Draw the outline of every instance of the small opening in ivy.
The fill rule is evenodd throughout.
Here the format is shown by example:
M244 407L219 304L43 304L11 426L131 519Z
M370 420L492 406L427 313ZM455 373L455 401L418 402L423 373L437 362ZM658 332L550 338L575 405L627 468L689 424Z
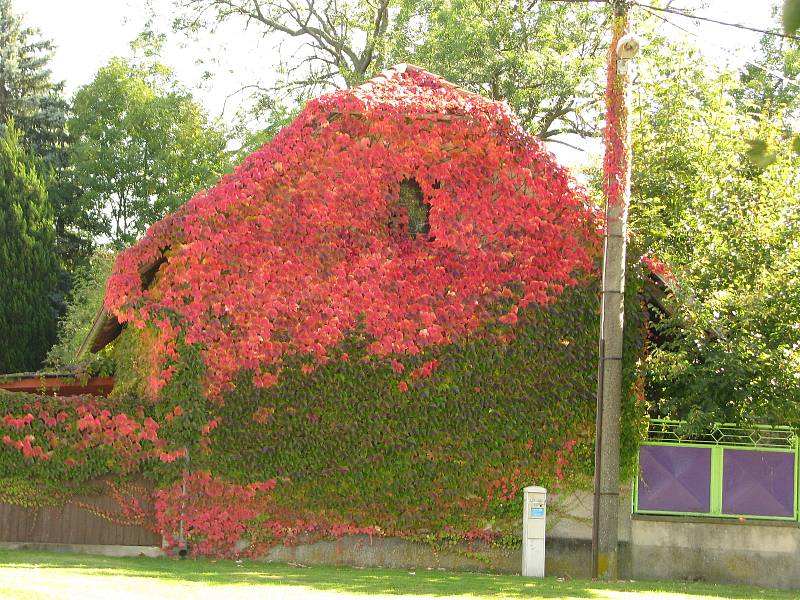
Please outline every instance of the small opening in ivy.
M142 288L144 291L152 285L161 266L168 261L166 253L170 248L166 248L162 252L159 258L157 259L140 271L140 275Z
M416 239L419 233L427 240L430 229L429 217L430 213L430 204L425 202L423 193L419 184L415 179L406 179L400 183L399 201L391 215L391 225L393 229L401 227L403 222L403 211L407 217L407 233L412 239Z

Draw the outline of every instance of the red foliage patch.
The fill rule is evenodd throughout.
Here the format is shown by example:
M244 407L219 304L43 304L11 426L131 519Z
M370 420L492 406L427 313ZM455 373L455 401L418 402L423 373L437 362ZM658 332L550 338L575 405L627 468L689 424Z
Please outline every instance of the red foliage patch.
M155 495L155 511L156 531L163 533L168 548L173 549L181 545L180 532L191 543L193 554L200 556L232 557L239 555L235 544L244 536L250 521L265 511L268 505L270 491L275 487L275 480L244 485L233 484L213 477L207 472L197 472L186 475L184 481L175 483L172 487L158 490Z
M646 255L641 258L641 262L645 265L646 268L654 274L659 276L666 281L671 283L675 281L675 277L668 265L658 258L659 257Z
M538 140L524 133L506 106L466 92L418 68L397 69L358 88L333 93L311 101L301 115L272 141L250 156L235 172L167 218L153 225L141 242L120 256L107 290L106 305L122 321L140 327L153 322L161 336L155 349L161 372L151 379L154 396L171 375L181 331L186 343L202 345L209 397L220 398L240 369L252 369L256 386L275 384L285 355L309 354L324 363L335 346L354 331L366 333L372 355L415 354L431 346L449 344L491 322L515 323L518 310L532 303L547 304L582 271L590 269L598 248L598 222L584 195ZM408 207L400 202L401 182L416 181L430 222L426 233L410 235ZM140 271L166 251L168 258L155 285L143 292Z
M68 467L85 465L94 460L93 455L96 451L108 450L108 458L121 473L132 473L146 460L159 459L163 462L172 462L186 453L183 448L171 452L167 450L167 441L159 437L160 424L149 417L145 417L143 407L138 407L136 415L130 415L115 408L112 403L100 399L88 397L72 397L68 398L49 398L21 404L22 416L11 413L0 416L1 441L7 446L16 449L26 458L48 461L52 458Z

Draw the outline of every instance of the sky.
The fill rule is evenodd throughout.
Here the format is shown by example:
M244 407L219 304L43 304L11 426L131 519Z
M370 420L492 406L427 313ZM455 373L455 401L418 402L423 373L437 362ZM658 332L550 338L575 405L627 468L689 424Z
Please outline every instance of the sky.
M173 68L178 78L206 108L211 117L220 117L231 123L242 95L234 93L248 82L273 80L278 61L274 40L264 38L255 31L243 31L238 23L225 24L216 33L194 40L169 30L174 13L172 0L15 0L15 10L23 15L27 25L39 28L45 37L53 40L57 48L52 67L55 79L65 81L67 94L90 82L97 70L113 57L129 54L129 44L143 28L149 17L153 14L155 27L168 34L169 42L163 60ZM665 15L671 22L688 30L690 35L664 22L660 28L664 34L696 44L718 64L729 64L739 69L753 56L752 49L759 42L759 34L708 23L701 23L673 15ZM721 20L763 28L775 27L776 20L771 13L772 0L672 0L671 7L682 9L697 9L697 14ZM552 149L568 164L581 162L581 157L562 146L552 145ZM214 71L213 79L203 79L204 70ZM658 0L640 0L654 5Z

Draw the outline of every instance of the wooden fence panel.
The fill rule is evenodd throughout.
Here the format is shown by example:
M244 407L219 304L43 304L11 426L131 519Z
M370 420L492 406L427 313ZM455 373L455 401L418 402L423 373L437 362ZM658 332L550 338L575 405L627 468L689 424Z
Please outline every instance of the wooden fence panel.
M48 506L36 508L25 508L0 502L0 542L82 544L141 546L161 546L162 537L139 525L120 524L117 519L123 520L120 507L110 495L87 497L77 497L68 501L62 506ZM146 496L137 498L144 508L150 508L149 498ZM110 515L111 519L100 515Z

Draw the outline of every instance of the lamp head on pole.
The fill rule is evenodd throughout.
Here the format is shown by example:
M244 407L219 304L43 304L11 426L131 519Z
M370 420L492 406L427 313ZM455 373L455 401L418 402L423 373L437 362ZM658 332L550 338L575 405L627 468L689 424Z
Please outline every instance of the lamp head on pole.
M626 60L634 58L639 52L641 45L641 40L636 34L630 33L620 38L616 48L616 52L619 59Z

